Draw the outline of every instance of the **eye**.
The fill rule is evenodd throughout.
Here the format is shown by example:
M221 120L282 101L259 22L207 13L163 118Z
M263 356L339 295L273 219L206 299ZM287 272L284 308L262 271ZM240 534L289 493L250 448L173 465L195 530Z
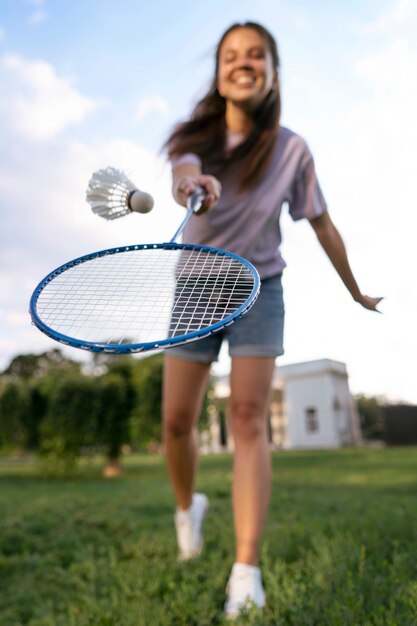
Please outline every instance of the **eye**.
M234 61L236 57L236 54L232 52L228 52L227 54L226 52L222 59L223 63L229 63Z
M261 59L265 58L266 55L264 50L261 48L255 48L250 50L250 57L256 59Z

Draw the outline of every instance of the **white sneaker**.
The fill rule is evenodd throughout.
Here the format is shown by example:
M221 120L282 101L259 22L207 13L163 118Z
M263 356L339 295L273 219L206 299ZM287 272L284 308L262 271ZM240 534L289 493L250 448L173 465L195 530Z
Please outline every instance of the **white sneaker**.
M197 493L193 495L191 507L186 511L177 510L175 516L175 523L177 535L177 540L179 549L178 560L183 561L197 557L201 553L203 545L203 537L202 528L205 516L209 507L208 498L203 494Z
M227 594L227 600L224 607L226 615L229 619L233 619L239 616L242 611L251 609L253 607L263 608L265 605L265 595L262 583L260 568L246 564L236 563L233 566L226 590Z

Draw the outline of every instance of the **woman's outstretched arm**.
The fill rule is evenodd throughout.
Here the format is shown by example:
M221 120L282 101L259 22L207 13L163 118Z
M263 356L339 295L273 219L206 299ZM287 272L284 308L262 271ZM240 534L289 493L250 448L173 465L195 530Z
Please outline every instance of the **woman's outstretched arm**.
M381 297L372 297L362 294L357 283L350 266L345 246L340 234L326 210L323 214L310 221L311 225L315 232L320 243L336 270L354 300L369 310L378 311L377 306L382 299Z

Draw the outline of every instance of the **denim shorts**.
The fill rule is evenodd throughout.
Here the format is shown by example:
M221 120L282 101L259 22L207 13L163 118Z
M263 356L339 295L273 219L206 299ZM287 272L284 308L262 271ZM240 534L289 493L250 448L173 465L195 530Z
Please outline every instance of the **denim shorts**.
M228 341L230 357L276 357L284 354L283 343L284 315L283 288L282 290L281 274L263 280L261 284L260 293L255 303L248 313L234 323L224 329L205 338L165 350L167 355L182 359L204 363L210 363L217 360L223 340Z

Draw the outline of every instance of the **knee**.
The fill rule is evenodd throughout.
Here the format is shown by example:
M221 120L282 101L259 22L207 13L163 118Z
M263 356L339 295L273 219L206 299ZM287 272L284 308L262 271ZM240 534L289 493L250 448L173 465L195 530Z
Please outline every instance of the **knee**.
M233 433L235 439L253 439L264 435L266 431L266 419L264 406L254 401L240 401L232 403L230 414Z
M193 429L193 419L184 412L180 410L172 409L165 409L163 417L163 429L165 437L178 438L189 434Z

